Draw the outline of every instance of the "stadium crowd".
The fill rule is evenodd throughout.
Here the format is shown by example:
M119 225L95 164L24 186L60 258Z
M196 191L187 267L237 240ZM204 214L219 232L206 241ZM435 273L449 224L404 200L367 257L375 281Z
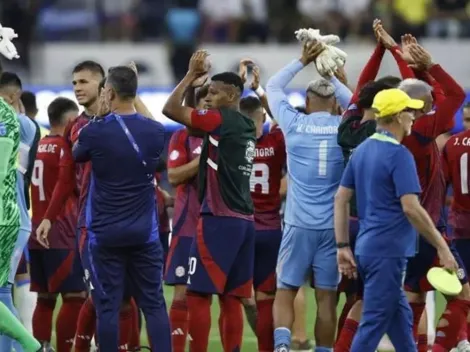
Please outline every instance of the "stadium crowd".
M208 352L212 304L220 305L219 329L221 346L227 352L243 350L243 307L257 339L258 351L374 352L387 334L396 351L470 351L470 288L467 275L470 269L469 243L470 229L469 168L470 128L450 137L454 116L465 100L464 90L432 57L413 34L403 34L399 46L379 19L371 25L377 44L352 91L342 61L334 60L330 36L303 39L300 55L269 79L265 89L261 88L259 67L250 59L241 60L238 73L224 72L210 76L210 53L200 49L191 56L187 73L171 94L161 113L185 127L172 134L168 155L163 155L164 129L138 97L138 72L134 63L105 69L95 61L84 61L73 68L72 83L77 103L59 96L48 107L50 130L45 136L34 119L36 111L33 94L23 91L21 79L11 71L0 75L0 351L91 351L93 338L101 352L146 350L139 340L143 314L150 348L154 351ZM304 106L291 106L284 92L291 79L312 63L323 77L308 84ZM435 341L429 346L425 294L436 289L447 295L446 307L437 324ZM305 283L316 290L315 347L308 341L305 331ZM394 56L402 77L377 77L382 58L387 50ZM15 58L14 36L2 28L0 52L10 60ZM158 185L163 171L177 191L174 198ZM168 311L162 284L174 287ZM337 317L339 294L344 293L347 301ZM167 209L174 208L171 229ZM468 107L464 109L465 120L470 119ZM242 98L247 83L251 92ZM57 305L58 313L54 328L53 317ZM287 203L281 219L281 204ZM445 198L451 188L452 199Z

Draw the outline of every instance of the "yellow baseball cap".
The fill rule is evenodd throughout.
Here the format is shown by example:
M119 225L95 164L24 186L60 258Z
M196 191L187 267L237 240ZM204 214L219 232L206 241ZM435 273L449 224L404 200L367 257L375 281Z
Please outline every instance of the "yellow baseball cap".
M398 113L406 109L413 109L418 110L423 108L424 102L420 100L410 98L405 92L396 88L383 90L376 94L373 101L372 108L376 110L377 114L377 117L381 117L390 116Z

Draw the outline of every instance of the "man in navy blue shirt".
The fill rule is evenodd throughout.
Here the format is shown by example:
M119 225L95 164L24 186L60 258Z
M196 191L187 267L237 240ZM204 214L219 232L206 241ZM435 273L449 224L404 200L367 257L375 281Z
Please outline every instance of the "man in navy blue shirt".
M137 76L131 68L122 66L110 69L104 89L111 113L90 123L81 130L78 141L72 152L76 162L84 162L91 161L92 169L86 211L87 242L86 246L88 266L85 271L91 282L91 293L96 307L98 318L98 336L101 350L111 352L118 351L118 315L123 296L124 281L129 280L134 296L146 319L149 338L152 346L163 352L171 351L171 333L162 288L163 251L159 240L154 183L154 174L164 146L164 129L161 124L136 113L134 106L137 88Z
M421 191L414 160L408 149L400 144L404 137L410 134L415 112L423 107L422 101L412 99L403 91L396 89L388 89L378 93L374 98L373 107L377 113L377 132L364 142L354 151L343 175L342 181L335 198L335 229L338 252L337 256L340 273L352 277L356 276L356 260L358 271L364 282L364 292L363 315L350 352L374 352L384 334L388 334L396 350L405 352L417 351L412 332L412 314L403 289L407 258L414 256L416 252L417 234L416 229L432 245L437 249L442 266L449 270L456 271L458 266L444 239L436 229L431 219L419 202L418 196ZM349 202L355 192L360 228L355 247L355 260L349 246Z

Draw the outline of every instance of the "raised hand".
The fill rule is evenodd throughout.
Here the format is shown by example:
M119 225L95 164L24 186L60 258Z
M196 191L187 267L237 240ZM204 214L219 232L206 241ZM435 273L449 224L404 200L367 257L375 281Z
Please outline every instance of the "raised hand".
M239 66L239 75L245 85L247 78L248 65L252 65L254 64L253 60L247 58L241 60Z
M434 64L431 56L429 52L424 49L421 45L417 44L410 44L409 47L409 51L410 55L413 60L414 64L410 64L410 66L416 69L421 69L419 68L426 70L430 69Z
M207 59L208 59L209 53L205 50L197 50L192 56L189 63L188 75L189 75L195 80L199 78L204 75L206 75L210 68L210 64Z
M398 44L395 41L390 35L383 27L381 20L375 20L373 25L375 35L378 40L385 48L390 50Z
M411 67L416 68L415 66L417 66L412 56L411 55L409 50L411 45L416 44L417 44L417 41L415 37L410 34L406 34L402 36L401 37L401 51L399 52L404 61L406 61Z
M252 71L253 79L250 85L250 88L255 91L260 87L260 71L259 67L255 65L254 67L253 65Z
M306 42L303 46L301 59L300 59L304 66L306 66L312 62L326 49L324 44L321 42L313 41L311 42Z

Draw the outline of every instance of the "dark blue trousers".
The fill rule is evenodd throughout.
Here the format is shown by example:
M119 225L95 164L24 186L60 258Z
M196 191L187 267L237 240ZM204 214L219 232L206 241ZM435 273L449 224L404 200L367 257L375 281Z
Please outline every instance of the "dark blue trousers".
M135 299L138 306L142 311L146 320L150 344L160 352L171 352L171 331L162 288L163 250L159 240L144 245L120 247L103 246L89 240L86 253L89 264L92 297L95 305L98 319L97 333L101 352L117 352L119 337L119 314L124 292L125 285L129 285L132 295Z
M352 344L351 352L375 352L383 335L388 335L396 351L405 352L416 352L417 348L413 338L412 327L413 323L412 312L405 295L403 288L407 258L389 258L366 256L356 256L359 273L364 283L363 310L361 322Z

